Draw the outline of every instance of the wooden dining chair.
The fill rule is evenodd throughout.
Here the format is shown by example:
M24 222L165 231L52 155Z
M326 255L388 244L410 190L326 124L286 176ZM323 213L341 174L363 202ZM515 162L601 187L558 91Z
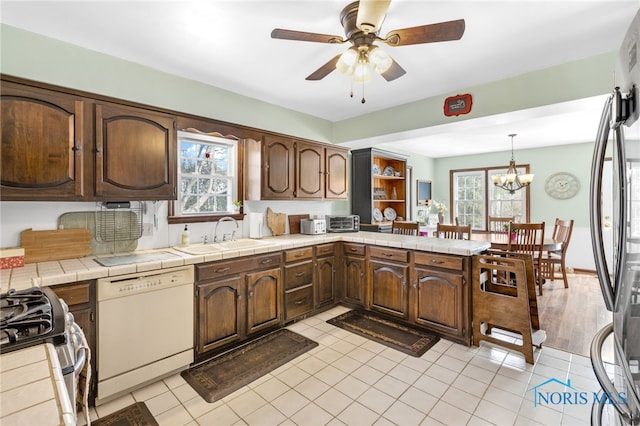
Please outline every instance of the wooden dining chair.
M489 231L493 233L505 233L505 225L507 225L515 220L515 216L508 217L504 217L488 216Z
M542 295L543 275L541 271L541 267L543 250L545 223L516 223L510 222L508 235L510 235L507 251L515 253L523 253L531 256L535 273L535 280L539 287L539 294Z
M417 236L419 232L419 223L415 222L405 221L392 221L392 234L410 235Z
M556 251L548 251L543 254L541 267L543 278L554 281L561 276L564 282L564 287L568 289L568 281L566 273L566 254L573 228L574 220L562 220L556 217L553 234L553 240L561 243L561 249ZM555 269L558 265L558 270Z
M471 225L451 225L437 224L436 229L436 236L440 238L458 239L462 239L469 240L471 237Z

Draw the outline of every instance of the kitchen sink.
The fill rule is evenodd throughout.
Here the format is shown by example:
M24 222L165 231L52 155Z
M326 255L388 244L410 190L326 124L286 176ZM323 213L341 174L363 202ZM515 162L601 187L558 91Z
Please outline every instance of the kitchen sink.
M226 241L216 244L225 249L237 249L252 248L259 247L272 244L271 242L253 239L236 239L238 240Z
M224 249L217 244L194 244L187 246L180 246L172 247L176 250L189 254L198 255L214 253Z
M264 241L252 239L237 239L239 240L226 241L218 243L200 244L195 244L184 247L180 246L173 247L174 249L185 253L197 255L208 254L226 250L254 248L272 244L272 243Z

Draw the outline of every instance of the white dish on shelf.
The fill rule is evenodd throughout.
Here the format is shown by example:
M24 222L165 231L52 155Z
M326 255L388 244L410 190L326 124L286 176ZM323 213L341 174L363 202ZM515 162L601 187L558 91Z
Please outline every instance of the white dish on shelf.
M388 221L392 221L396 219L397 215L395 210L393 208L389 207L387 207L384 211L384 216Z
M374 164L372 170L373 174L378 175L382 174L381 173L381 171L378 165Z
M382 213L378 208L374 208L373 211L373 218L376 222L380 222L383 221L384 218Z
M394 176L395 174L395 169L391 166L386 166L383 172L384 177L385 176Z

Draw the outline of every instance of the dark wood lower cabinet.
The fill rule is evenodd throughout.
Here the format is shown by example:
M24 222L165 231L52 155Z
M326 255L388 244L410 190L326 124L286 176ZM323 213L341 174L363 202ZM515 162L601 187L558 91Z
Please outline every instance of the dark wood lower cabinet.
M368 264L370 294L369 299L371 309L386 314L404 319L409 319L409 294L408 290L409 270L409 251L403 250L371 246L369 252L371 257Z
M462 343L470 344L470 316L470 288L468 284L469 258L428 253L420 253L416 252L412 293L412 313L411 320L416 324L437 332Z
M334 303L336 294L336 269L337 269L335 253L335 243L316 245L315 284L315 302L314 307L317 309Z
M239 343L252 336L280 326L282 322L282 287L280 253L234 259L229 261L203 263L196 266L196 276L195 343L195 353L196 359Z
M347 242L337 243L326 243L272 253L196 265L196 316L195 321L196 361L219 353L250 338L332 306L337 302L342 302L351 307L375 311L406 324L419 327L466 345L471 345L470 324L470 257L417 251Z
M348 304L358 307L362 307L366 306L366 302L365 298L366 292L366 272L365 249L365 245L352 243L343 243L344 273L343 280L344 284L343 295L343 300Z

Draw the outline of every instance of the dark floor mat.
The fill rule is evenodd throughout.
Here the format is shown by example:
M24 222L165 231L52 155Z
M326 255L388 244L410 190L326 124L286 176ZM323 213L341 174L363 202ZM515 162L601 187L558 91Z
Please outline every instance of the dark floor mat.
M439 341L439 337L424 331L402 325L384 318L372 313L353 310L326 321L331 324L403 352L418 358Z
M91 422L92 425L99 426L159 426L158 422L156 421L144 402L138 402L122 409L107 416L103 417Z
M214 402L281 366L318 345L318 343L287 329L280 330L259 338L245 345L182 372L182 376L207 402Z

